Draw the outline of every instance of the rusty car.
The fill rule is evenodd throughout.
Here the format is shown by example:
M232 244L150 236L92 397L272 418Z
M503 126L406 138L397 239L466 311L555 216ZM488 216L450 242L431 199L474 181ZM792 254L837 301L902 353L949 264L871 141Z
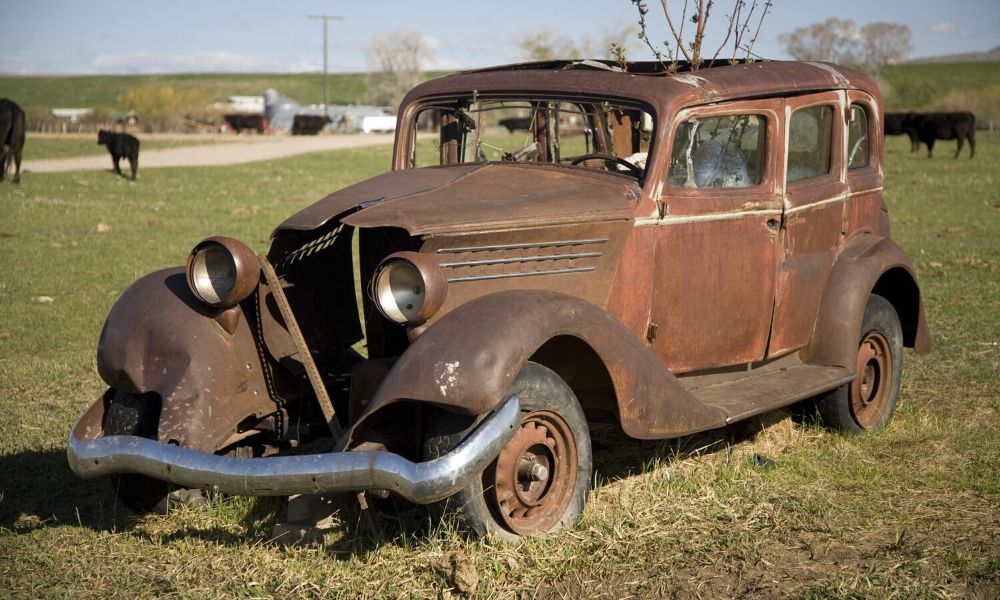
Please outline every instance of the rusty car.
M675 438L725 426L762 413L808 401L827 426L854 434L876 430L889 423L899 395L904 347L929 352L930 339L913 262L893 240L883 192L883 106L877 85L862 73L822 62L749 61L668 69L662 63L564 60L502 66L448 75L417 85L401 102L390 171L325 196L276 226L265 254L226 236L196 242L185 264L137 279L116 301L100 334L96 369L108 388L79 419L68 438L69 463L80 477L110 476L120 501L138 510L164 510L179 491L205 489L238 496L377 492L443 508L471 533L513 539L552 532L577 522L588 496L593 468L589 423L608 417L633 439ZM526 126L506 129L512 118Z

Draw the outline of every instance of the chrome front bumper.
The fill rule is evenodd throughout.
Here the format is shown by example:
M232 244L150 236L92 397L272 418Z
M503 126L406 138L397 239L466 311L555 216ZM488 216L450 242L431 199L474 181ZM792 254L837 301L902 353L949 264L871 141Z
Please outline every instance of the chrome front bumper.
M448 454L430 461L414 463L396 454L384 451L337 452L322 454L257 458L237 458L216 455L133 436L100 437L100 417L103 412L102 402L98 402L82 416L70 434L67 451L70 468L78 475L85 478L122 473L140 474L184 487L209 489L233 495L269 496L369 490L390 490L415 503L426 504L448 497L464 488L490 464L513 435L520 423L519 399L512 395L467 438Z

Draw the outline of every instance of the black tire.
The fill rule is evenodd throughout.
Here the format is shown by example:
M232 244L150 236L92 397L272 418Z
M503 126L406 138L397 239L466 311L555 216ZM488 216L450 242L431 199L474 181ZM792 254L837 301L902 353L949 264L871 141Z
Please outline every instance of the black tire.
M460 529L480 537L489 536L513 542L527 536L547 534L575 524L582 513L590 487L592 459L589 431L583 412L572 390L556 373L539 364L528 362L519 373L508 393L518 395L522 413L522 427L482 475L466 488L432 508L454 522ZM464 439L476 424L476 419L429 407L427 416L423 452L427 460L444 455ZM506 501L498 497L499 493L509 496ZM539 465L546 470L543 478Z
M859 348L856 365L857 377L854 382L840 387L816 399L815 405L822 424L830 428L856 435L885 427L891 419L895 409L900 386L903 362L903 343L901 326L897 313L889 301L872 293L867 304L859 337Z

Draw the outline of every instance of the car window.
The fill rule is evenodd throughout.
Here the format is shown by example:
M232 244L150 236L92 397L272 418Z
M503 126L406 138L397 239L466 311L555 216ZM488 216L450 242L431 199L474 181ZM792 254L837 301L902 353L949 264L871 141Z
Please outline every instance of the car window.
M833 116L833 106L823 105L804 108L793 113L789 126L787 181L791 182L828 174L830 169Z
M868 118L865 110L860 104L852 104L851 109L850 120L848 128L848 169L855 169L867 166L869 161Z
M641 178L645 171L655 123L652 113L630 105L604 100L571 101L542 96L521 98L514 97L486 98L474 93L470 96L438 100L422 107L415 120L416 128L415 143L411 153L411 164L416 167L470 163L505 162L560 164L569 167L613 172Z
M766 149L766 118L752 113L693 118L681 124L677 129L672 150L668 180L671 187L688 188L741 188L759 185L762 180Z

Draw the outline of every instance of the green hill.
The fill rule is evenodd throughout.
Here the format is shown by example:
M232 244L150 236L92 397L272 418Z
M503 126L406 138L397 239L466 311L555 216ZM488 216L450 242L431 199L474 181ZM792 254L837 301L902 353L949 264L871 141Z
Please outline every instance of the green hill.
M116 110L124 108L118 105L118 97L130 89L149 84L172 87L180 91L196 90L209 92L216 101L223 101L230 95L260 95L265 89L273 88L303 104L320 103L322 99L322 75L317 73L288 74L248 73L243 74L110 75L78 76L0 76L0 96L15 99L23 108L46 109L57 107L88 107L97 109ZM329 74L329 91L331 103L343 104L364 102L366 96L365 73Z
M913 110L936 109L952 110L963 108L979 113L985 118L990 114L994 120L1000 120L1000 111L997 105L1000 101L1000 62L967 62L963 63L904 64L887 67L883 75L886 85L884 90L887 110ZM966 106L962 104L975 104Z
M318 73L248 73L239 74L102 75L72 76L0 76L0 97L10 97L27 109L43 111L56 107L91 107L99 110L114 111L128 108L119 105L118 98L128 90L149 84L172 87L179 92L194 92L221 102L231 95L256 95L271 87L303 104L321 103L322 99L322 75ZM956 63L901 64L887 67L882 77L887 110L972 110L983 120L992 119L1000 124L1000 62L968 62ZM364 103L368 97L364 73L336 73L329 76L330 102L336 104ZM427 73L435 77L443 73Z

